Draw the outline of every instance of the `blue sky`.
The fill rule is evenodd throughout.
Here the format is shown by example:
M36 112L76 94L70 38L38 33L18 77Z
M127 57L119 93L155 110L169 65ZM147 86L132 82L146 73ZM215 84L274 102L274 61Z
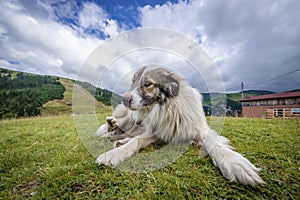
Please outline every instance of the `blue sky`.
M54 10L54 14L56 15L58 21L67 25L71 25L80 26L77 17L87 3L92 3L102 8L105 13L109 19L114 20L118 22L122 28L126 29L130 29L135 28L141 26L140 21L139 15L140 15L138 8L141 8L148 5L154 7L157 5L162 5L167 2L176 3L179 1L170 0L172 1L162 0L153 0L149 1L143 0L106 0L86 1L82 1L78 0L76 1L54 1L49 3ZM95 34L101 32L95 28L94 30L87 30L88 33ZM65 7L71 7L73 12L65 12ZM103 33L97 36L103 39L104 37Z
M167 1L161 0L87 0L83 1L67 0L7 0L0 2L0 67L34 73L54 75L72 78L76 78L81 66L92 52L100 45L128 31L133 31L137 28L153 27L171 30L175 31L193 40L208 54L221 76L226 90L230 92L239 90L241 81L245 82L245 89L260 89L278 91L283 91L300 88L300 36L300 11L300 1L289 0L283 1L264 0L266 1L252 0L245 1L233 0L222 1L214 0ZM138 55L135 59L142 63L150 58ZM186 78L193 84L198 77L190 74ZM178 59L170 60L170 65L179 65ZM126 73L125 67L118 67L119 72ZM157 60L169 60L161 56L156 56ZM107 89L112 89L112 85L104 85ZM184 67L178 71L185 72Z

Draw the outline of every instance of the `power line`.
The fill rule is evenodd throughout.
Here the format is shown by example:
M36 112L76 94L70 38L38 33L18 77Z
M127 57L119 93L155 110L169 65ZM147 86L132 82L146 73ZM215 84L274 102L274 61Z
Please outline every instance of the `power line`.
M287 73L283 74L280 75L266 80L254 83L249 83L241 82L241 85L237 86L237 85L233 87L229 88L226 88L227 91L238 90L236 89L241 88L241 92L245 87L243 86L265 86L277 84L286 85L293 85L300 84L300 82L294 82L286 83L288 82L282 83L265 83L267 82L275 80L285 76L289 75L298 71L300 71L300 68L296 69Z
M249 83L246 85L256 85L267 82L278 79L279 78L283 77L296 72L299 71L300 71L300 68L299 68L297 69L296 69L287 73L274 77L260 82L254 83Z
M300 82L294 82L286 83L288 82L283 83L279 82L276 82L272 83L267 83L259 84L255 84L255 86L266 86L278 84L283 85L295 85L300 84ZM251 86L254 84L250 84ZM247 83L246 85L248 85Z

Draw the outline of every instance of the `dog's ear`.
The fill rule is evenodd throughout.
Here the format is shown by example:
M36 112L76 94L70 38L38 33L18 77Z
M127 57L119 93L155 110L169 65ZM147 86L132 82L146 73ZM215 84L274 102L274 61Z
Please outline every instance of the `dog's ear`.
M162 68L156 68L149 72L148 73L146 76L149 76L151 80L152 79L155 84L160 90L164 95L166 97L171 98L177 96L178 96L180 86L179 84L179 80L181 80L176 74L168 71Z
M179 90L179 82L177 80L170 76L169 78L168 76L167 82L165 84L165 93L167 97L173 97L178 96Z

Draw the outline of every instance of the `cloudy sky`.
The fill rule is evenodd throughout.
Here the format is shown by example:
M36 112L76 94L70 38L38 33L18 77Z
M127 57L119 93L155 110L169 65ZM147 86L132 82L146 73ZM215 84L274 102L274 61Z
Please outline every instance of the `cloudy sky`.
M300 88L300 1L294 0L275 1L271 0L249 0L245 1L235 0L220 1L216 0L195 0L187 1L169 0L87 0L83 1L61 0L6 0L0 2L0 67L34 73L61 76L71 78L78 78L78 73L91 54L98 46L103 46L121 35L139 29L153 27L176 32L190 39L206 52L220 75L225 88L227 92L239 91L241 81L245 83L245 90L256 89L270 90L278 92ZM204 88L198 85L206 83L205 77L209 72L201 73L204 82L197 82L196 79L202 79L188 72L183 60L169 53L164 53L145 50L115 59L112 66L117 63L119 67L110 67L117 72L110 73L116 77L102 77L100 86L110 89L117 87L111 81L120 79L120 74L129 73L126 66L131 64L139 65L154 63L177 66L178 70L183 72L187 79L199 89ZM143 43L143 37L138 37L136 42ZM179 44L182 40L172 41ZM116 51L122 46L116 45ZM114 48L108 51L113 52Z

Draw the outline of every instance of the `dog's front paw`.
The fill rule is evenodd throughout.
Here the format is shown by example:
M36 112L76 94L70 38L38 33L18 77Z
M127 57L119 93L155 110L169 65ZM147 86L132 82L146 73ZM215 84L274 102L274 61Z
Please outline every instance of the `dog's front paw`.
M98 129L96 133L97 136L105 136L108 132L108 124L105 124L101 125Z
M133 153L128 152L124 150L120 147L111 150L99 156L95 162L98 165L114 166L125 160L126 158L130 157Z
M112 117L110 117L106 119L107 122L112 129L113 130L119 129L119 123L118 123L116 118Z

